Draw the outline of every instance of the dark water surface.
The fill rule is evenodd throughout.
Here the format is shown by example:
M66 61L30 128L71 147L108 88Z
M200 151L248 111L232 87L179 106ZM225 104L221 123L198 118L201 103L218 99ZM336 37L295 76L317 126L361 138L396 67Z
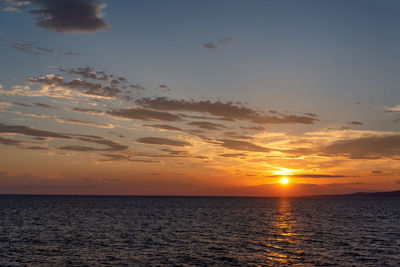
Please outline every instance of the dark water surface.
M400 198L251 198L207 197L111 197L69 196L0 196L0 266L158 266L163 265L172 266L321 266L400 266Z

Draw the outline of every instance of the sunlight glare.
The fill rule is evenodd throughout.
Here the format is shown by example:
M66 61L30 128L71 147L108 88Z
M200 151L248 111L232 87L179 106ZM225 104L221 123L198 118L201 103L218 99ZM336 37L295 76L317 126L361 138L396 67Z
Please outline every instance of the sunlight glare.
M280 181L281 184L288 184L289 183L289 179L286 177L282 177Z

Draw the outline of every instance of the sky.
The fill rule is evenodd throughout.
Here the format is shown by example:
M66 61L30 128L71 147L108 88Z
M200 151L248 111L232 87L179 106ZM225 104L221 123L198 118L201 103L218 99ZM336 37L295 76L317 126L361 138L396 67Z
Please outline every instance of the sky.
M168 1L32 0L0 0L0 194L206 195L253 196L292 196L400 190L400 16L400 1L341 0L335 1L233 1L195 1L173 0ZM289 184L280 183L281 178L288 178Z

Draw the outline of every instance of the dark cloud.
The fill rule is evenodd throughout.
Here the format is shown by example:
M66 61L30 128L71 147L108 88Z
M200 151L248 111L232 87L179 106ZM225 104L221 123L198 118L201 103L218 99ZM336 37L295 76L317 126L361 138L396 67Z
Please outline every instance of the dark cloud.
M51 119L61 123L66 123L84 125L93 127L106 128L113 128L113 124L101 124L93 122L85 121L76 119L59 117L58 116L42 114L28 113L12 110L6 110L6 112L12 113L20 115L38 118L49 119Z
M217 41L216 42L220 45L216 45L214 42L210 41L204 44L203 43L203 47L210 49L216 49L221 46L225 44L226 43L230 42L234 39L230 38L222 38Z
M385 136L378 136L364 137L360 138L337 141L325 147L322 151L325 155L336 156L346 156L350 158L357 159L367 159L390 158L396 158L400 157L400 135L387 135Z
M218 47L212 42L208 42L204 44L203 43L203 47L211 49L215 49Z
M99 149L91 147L85 146L72 145L70 146L63 146L59 147L59 149L64 150L78 151L85 152L99 151Z
M27 136L45 138L52 138L65 139L69 140L87 142L105 146L105 148L94 148L83 146L72 145L60 147L60 149L64 150L87 151L120 151L128 149L128 147L117 143L113 141L104 139L104 138L97 136L88 135L70 134L66 134L53 132L44 130L40 130L30 127L26 126L12 125L7 125L0 123L0 133L12 133L19 134Z
M271 150L270 149L256 145L252 143L244 141L232 140L224 139L220 139L222 140L218 140L219 145L225 148L242 151L261 152L268 152Z
M196 126L201 129L210 130L220 130L222 128L226 128L225 126L221 124L212 123L210 122L201 121L197 122L191 122L187 124L190 125Z
M223 154L219 154L219 156L224 157L229 157L227 158L232 157L234 158L239 157L246 157L247 155L243 153L227 153Z
M34 103L35 106L44 108L53 109L58 109L58 108L52 105L43 103Z
M152 160L146 159L142 159L133 157L133 155L125 154L108 153L108 154L101 155L107 158L100 160L102 161L111 162L115 161L122 162L130 162L149 163L159 163L159 161Z
M105 7L107 5L98 0L32 0L28 1L22 0L8 0L5 9L10 10L26 12L37 15L35 20L35 24L49 30L62 33L86 33L102 31L108 29L109 26L102 17L103 15L101 12Z
M143 126L154 128L166 130L175 131L183 131L183 130L177 127L172 126L168 125L150 125L147 124Z
M313 113L304 113L304 115L311 117L317 117L317 115Z
M107 114L118 117L147 121L179 121L182 119L178 116L167 112L162 112L153 110L138 108L132 108L128 109L121 109L119 110L107 111Z
M265 177L269 177L276 178L286 176L286 177L301 178L341 178L350 177L348 176L342 175L338 175L320 174L297 174L295 175L273 175L267 176Z
M348 124L355 125L361 125L364 123L356 121L350 121L352 122L347 122Z
M174 140L165 138L153 137L144 137L138 139L137 142L145 144L164 145L174 146L178 146L182 147L187 146L191 146L191 144L187 142L183 141Z
M273 116L268 116L247 107L237 105L232 102L228 102L224 103L219 101L215 102L208 101L196 101L176 100L163 97L159 97L157 98L145 98L137 99L136 103L144 107L164 111L181 111L207 113L219 117L230 118L234 120L245 120L261 124L293 124L297 123L304 124L311 124L318 120L310 117L291 115L281 113Z
M0 144L4 145L8 145L17 146L22 144L24 142L20 141L19 141L0 136Z
M42 130L35 129L31 127L26 126L10 125L6 125L2 123L0 123L0 133L13 133L25 135L35 137L59 138L64 139L72 139L71 137L65 134L61 134L59 133Z
M78 108L73 108L74 111L85 113L94 114L103 114L104 112L104 111L96 109L79 108Z
M227 137L229 137L235 139L242 139L246 140L253 139L251 136L243 135L240 134L235 132L224 132L223 135Z
M235 120L231 118L221 117L217 117L201 116L190 115L186 114L180 113L178 115L183 118L199 119L212 120L216 120L229 121L233 121Z
M383 172L379 170L372 170L371 173L374 174L382 174Z
M75 90L87 95L109 97L116 97L122 92L121 88L110 85L106 85L98 83L85 81L79 78L76 78L71 81L65 81L63 75L54 74L51 74L40 77L34 77L27 79L30 83L47 85L50 86L57 86L64 87Z
M74 68L68 69L61 67L49 67L57 70L61 73L56 74L52 74L36 77L32 77L28 79L29 82L35 84L47 85L53 87L62 87L76 91L89 96L108 98L116 98L130 101L133 97L132 94L139 94L139 91L130 89L130 84L126 77L110 74L104 71L97 71L91 67ZM91 100L96 101L96 98ZM140 89L144 89L142 86Z
M58 68L59 71L67 73L71 75L78 75L84 78L96 80L105 81L109 80L110 76L106 73L103 71L94 71L94 69L90 67L85 67L81 68L71 68L73 69Z
M33 107L33 105L28 103L17 102L13 102L12 104L17 106L24 107Z

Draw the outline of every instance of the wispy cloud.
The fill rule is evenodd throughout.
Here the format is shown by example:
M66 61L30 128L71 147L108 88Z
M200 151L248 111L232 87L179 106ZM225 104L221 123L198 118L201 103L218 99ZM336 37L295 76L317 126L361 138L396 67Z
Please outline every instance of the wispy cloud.
M37 129L32 127L17 125L7 125L0 122L0 133L10 133L33 137L50 138L62 139L74 141L88 142L94 144L106 146L103 148L90 148L86 146L74 145L65 146L59 148L65 150L88 151L120 151L128 149L128 147L111 140L108 140L98 136L76 134L60 133L44 130Z
M131 108L129 109L121 109L117 110L107 111L107 114L117 117L147 121L179 121L182 119L177 115L166 112L163 112L146 109L138 108Z
M252 142L234 140L226 139L220 139L222 140L217 140L216 143L225 148L227 148L233 150L245 151L256 152L268 152L271 150L270 149L251 143Z
M216 49L225 44L229 42L233 41L233 38L222 38L216 41L217 42L210 41L204 44L203 43L203 47L210 49Z
M374 136L351 139L336 141L324 148L322 152L326 155L337 156L345 156L354 159L367 159L390 158L400 158L400 135L396 134L397 135Z
M312 124L319 120L314 117L300 116L281 113L278 113L272 116L263 114L245 106L236 105L231 102L224 103L219 101L215 102L208 101L192 101L171 99L164 97L159 97L157 98L145 98L137 99L136 103L145 107L158 110L167 111L181 111L207 113L214 116L226 118L234 120L245 120L260 124Z
M176 146L184 147L185 146L191 146L191 144L187 142L183 141L175 140L166 138L154 137L145 137L137 139L137 142L145 144L161 145Z
M80 55L80 53L73 51L64 51L59 49L55 50L56 49L47 48L35 45L29 42L21 43L16 42L12 44L9 46L15 49L28 54L39 55L47 55L55 53L57 53L68 56L76 55Z

